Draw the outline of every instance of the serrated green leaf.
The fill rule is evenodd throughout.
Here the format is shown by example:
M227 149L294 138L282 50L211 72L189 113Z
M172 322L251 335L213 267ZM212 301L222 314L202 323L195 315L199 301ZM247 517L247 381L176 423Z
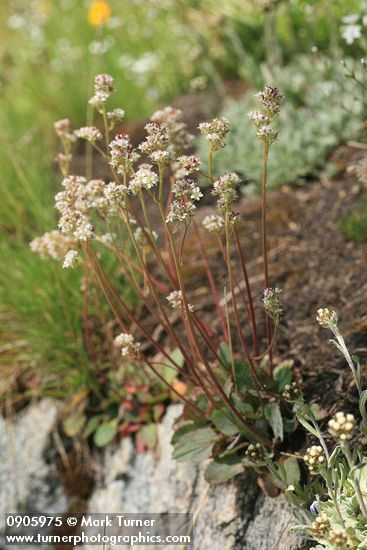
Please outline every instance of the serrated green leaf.
M118 422L116 418L107 422L100 424L94 434L93 441L97 447L103 447L110 443L113 439L117 433L118 429Z
M205 472L204 476L206 481L211 484L217 484L226 482L233 477L241 473L243 473L244 469L243 465L241 463L229 464L212 461L208 466Z
M277 439L283 440L284 433L283 428L283 421L279 405L278 403L271 403L266 405L264 409L264 414L266 419L271 427L273 431L274 437Z
M174 445L173 458L179 461L188 461L194 463L198 463L209 457L213 446L217 438L217 435L213 429L209 428L200 428L198 429L189 431L177 438Z

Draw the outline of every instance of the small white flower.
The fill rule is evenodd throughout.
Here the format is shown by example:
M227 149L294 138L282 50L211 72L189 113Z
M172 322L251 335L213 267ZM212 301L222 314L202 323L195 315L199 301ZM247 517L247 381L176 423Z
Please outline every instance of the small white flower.
M214 215L208 215L203 219L202 224L205 228L206 230L210 232L219 231L225 226L225 221L221 215L217 215L213 214Z
M116 347L121 349L121 355L126 358L129 357L133 358L139 356L141 346L140 343L136 342L134 336L130 334L126 333L122 333L116 336L114 340L114 344Z
M89 222L82 220L78 224L73 234L75 238L82 241L86 241L93 238L94 237L94 233L92 225Z
M192 189L190 197L192 200L199 201L202 196L203 198L203 195L198 186L196 186Z
M345 41L348 45L353 45L354 41L359 39L360 37L361 39L362 32L362 28L360 25L354 24L350 24L345 26L342 28L342 35Z
M214 152L226 146L225 139L229 131L230 125L229 120L224 117L216 120L216 118L209 122L204 122L199 124L199 129L202 135L206 138L210 145L211 152Z
M357 14L348 14L342 18L342 22L346 24L347 25L356 23L358 21L359 17Z
M103 136L99 129L93 126L89 126L91 127L83 127L79 129L74 132L76 137L83 139L90 142L101 140Z
M138 194L142 189L148 190L157 185L158 181L158 175L152 171L152 167L149 165L142 165L139 169L135 174L134 178L129 182L129 188L130 192L134 195Z
M248 113L248 117L250 121L252 121L255 125L258 128L265 125L269 123L269 117L266 115L257 110L255 111L251 111Z
M77 266L80 262L81 260L76 250L70 250L66 253L63 264L63 268L73 268Z
M172 309L179 309L184 306L183 305L183 297L182 292L183 291L179 290L178 291L174 291L170 293L167 297L167 299ZM188 308L190 312L194 312L194 306L190 304L188 304Z
M257 131L256 135L260 140L269 145L273 143L277 137L278 134L269 123L268 125L261 126Z
M114 110L107 112L107 117L110 122L112 127L114 126L123 120L125 116L125 112L123 109L119 108L115 108Z

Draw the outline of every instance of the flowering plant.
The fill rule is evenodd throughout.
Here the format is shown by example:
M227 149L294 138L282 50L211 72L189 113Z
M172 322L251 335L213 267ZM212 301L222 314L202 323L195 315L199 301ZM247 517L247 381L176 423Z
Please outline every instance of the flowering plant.
M203 172L199 158L188 151L193 139L187 130L179 110L168 107L155 113L146 127L147 138L135 148L127 134L114 132L123 117L123 110L107 111L106 103L114 90L113 78L104 74L96 76L94 94L89 103L102 115L103 131L96 127L84 127L72 132L69 120L60 121L54 126L64 148L57 158L63 177L63 190L56 195L56 207L60 213L59 230L35 239L30 246L44 256L56 247L66 269L81 265L98 282L113 314L118 331L113 344L120 352L120 365L133 365L126 371L130 381L136 373L146 372L185 404L174 439L174 457L196 461L212 455L218 460L207 475L217 481L243 471L243 454L247 447L259 443L272 452L294 426L288 405L280 394L291 380L290 364L275 365L273 355L274 343L283 312L279 289L269 287L266 222L267 166L269 150L278 135L271 124L279 112L283 96L278 89L268 86L256 95L262 109L249 114L263 148L262 214L263 302L253 296L238 229L239 215L234 209L240 177L231 171L216 179L212 175L213 158L226 146L226 138L230 129L228 120L223 118L200 124L199 129L208 144L208 172ZM219 322L213 325L201 316L185 272L188 236L195 240L208 283L207 290ZM77 139L85 140L104 159L111 173L111 182L70 174L73 142ZM120 293L114 279L106 270L102 259L106 254L114 257L118 266L118 275L131 285L139 301L139 308L133 310ZM205 246L203 230L214 237L227 273L227 281L219 288ZM217 213L205 217L200 228L197 219L197 206L203 197L199 179L210 181L212 195L217 198ZM246 311L247 323L240 316L242 308ZM233 258L234 253L237 257L238 270ZM151 321L157 329L151 330Z

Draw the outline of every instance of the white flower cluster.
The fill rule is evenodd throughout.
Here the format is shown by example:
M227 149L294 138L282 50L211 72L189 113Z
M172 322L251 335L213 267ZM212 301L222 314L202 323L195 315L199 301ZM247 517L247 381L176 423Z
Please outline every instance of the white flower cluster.
M178 291L174 291L170 293L167 297L167 299L172 309L179 309L184 306L183 305L183 297L182 292L183 291L179 290ZM188 308L190 312L194 312L194 306L190 304L188 304Z
M340 526L335 526L328 539L328 542L336 549L344 550L343 549L347 547L346 546L348 542L348 535L347 531Z
M249 120L253 122L257 128L259 128L265 125L269 124L269 117L258 110L254 110L256 111L249 111L248 116Z
M71 128L70 120L66 118L55 122L54 125L55 132L56 134L64 145L69 144L75 142L76 138Z
M79 264L81 260L79 256L77 251L72 249L67 252L64 258L63 264L63 268L73 268L77 266Z
M337 326L338 322L338 317L336 312L327 308L319 308L317 312L316 320L320 325L321 326L325 328L331 328Z
M132 145L130 141L130 137L126 134L117 134L113 140L109 143L111 159L109 164L116 169L119 174L124 174L126 170L126 172L130 172L133 164L140 156L135 150Z
M136 342L134 336L130 334L126 333L122 333L116 336L114 340L114 344L116 347L121 349L121 355L126 358L135 358L139 356L141 346L140 343Z
M277 133L271 125L271 123L275 116L279 114L281 103L284 97L283 93L278 88L270 86L265 86L263 90L259 92L255 95L262 106L264 112L257 110L249 112L248 117L254 124L257 129L257 137L268 147L274 142L277 137Z
M220 177L214 182L213 187L212 194L218 197L217 205L218 209L221 214L225 214L231 206L233 202L237 199L237 192L236 190L240 182L240 179L236 173L226 173L221 177Z
M107 184L104 190L104 194L107 200L109 205L113 210L117 210L120 207L124 207L124 198L127 191L127 187L121 184L117 184L116 182L111 182Z
M175 171L175 178L180 179L186 177L191 174L199 171L201 164L200 160L194 155L183 155L179 157L178 156L176 164L174 167Z
M319 467L325 464L326 460L325 457L324 452L321 446L314 445L309 447L306 452L303 458L308 468L311 473L316 473Z
M353 414L346 414L343 412L338 412L328 423L328 429L330 434L337 440L342 442L351 439L352 437L355 426L355 419Z
M111 111L108 111L106 114L108 119L110 123L110 130L111 130L124 119L125 115L125 111L120 108L116 108Z
M270 145L276 140L278 133L270 124L266 124L266 125L260 127L257 131L256 135L261 141L265 142L269 145Z
M256 96L263 108L270 121L279 113L281 103L285 95L276 87L269 86L265 86L263 90L257 93Z
M225 139L229 131L230 125L229 120L224 117L219 118L221 119L216 119L216 118L209 122L204 122L199 124L199 129L201 133L206 139L210 145L210 151L213 153L218 150L226 146Z
M32 251L37 254L42 258L46 258L51 257L51 258L59 261L63 259L69 248L75 246L76 240L65 235L58 230L54 230L46 233L44 235L37 237L31 241L29 245Z
M94 93L93 97L89 100L89 104L96 108L100 112L102 112L104 108L104 105L114 90L113 79L110 75L106 74L100 74L95 77L94 88Z
M312 530L312 535L316 538L325 538L330 529L330 523L327 515L325 511L321 511L320 515L317 516L315 520L312 524L311 526Z
M146 243L147 245L147 239L146 234L149 235L150 233L149 229L145 227L144 230L140 227L136 227L138 228L134 231L134 237L137 243L144 246ZM156 241L158 240L158 236L157 232L153 231L152 232L151 237Z
M100 236L96 236L96 240L101 243L107 247L108 247L113 244L114 241L116 237L116 234L114 233L106 233Z
M102 139L102 135L101 131L97 128L93 126L90 126L86 127L82 127L74 132L76 137L83 139L90 142L94 142Z
M203 195L200 190L200 189L193 180L187 179L181 179L174 184L172 191L174 198L170 205L168 215L166 219L167 222L183 222L195 216L196 209L195 202L199 201Z
M151 121L154 123L158 123L168 136L169 142L169 149L175 156L186 150L191 144L194 138L194 136L187 131L187 126L183 119L183 115L181 110L168 106L163 109L155 112L151 117Z
M85 213L90 209L104 209L107 205L107 201L104 194L105 186L105 182L99 179L95 179L88 182L84 177L72 175L65 178L62 183L66 190L57 193L55 205L60 212L68 208L73 208Z
M343 38L348 45L352 45L355 41L360 39L362 35L362 26L359 22L360 20L360 16L356 14L351 14L346 16L342 20L343 24L341 30ZM362 16L362 23L365 27L367 24L367 15Z
M202 224L205 229L210 232L220 231L225 225L225 221L223 217L224 216L212 214L214 215L208 215L203 219Z
M148 190L157 185L158 181L158 175L152 170L152 166L148 164L142 164L136 172L134 176L129 183L129 190L131 194L136 195L143 189Z
M169 137L164 127L157 122L150 122L145 127L147 134L145 141L139 145L139 149L144 153L148 155L152 161L158 164L168 164L173 158L173 154L169 147Z
M92 225L89 218L89 210L95 209L112 213L105 192L105 182L102 180L91 180L88 183L84 177L71 175L64 179L62 184L66 190L58 193L55 198L56 202L55 204L61 215L59 222L59 227L62 233L74 237L79 240L85 241L94 237L94 233Z
M282 290L276 287L277 288L268 288L264 290L263 298L263 302L264 308L267 314L275 321L279 321L284 311L280 300L280 296L282 292Z

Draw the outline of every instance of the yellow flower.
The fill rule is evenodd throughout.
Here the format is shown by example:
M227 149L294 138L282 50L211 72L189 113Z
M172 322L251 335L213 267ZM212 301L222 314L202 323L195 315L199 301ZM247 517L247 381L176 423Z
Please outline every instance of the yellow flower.
M111 9L108 3L104 0L95 0L90 4L88 12L88 21L91 26L96 27L104 25L108 22L111 16Z

